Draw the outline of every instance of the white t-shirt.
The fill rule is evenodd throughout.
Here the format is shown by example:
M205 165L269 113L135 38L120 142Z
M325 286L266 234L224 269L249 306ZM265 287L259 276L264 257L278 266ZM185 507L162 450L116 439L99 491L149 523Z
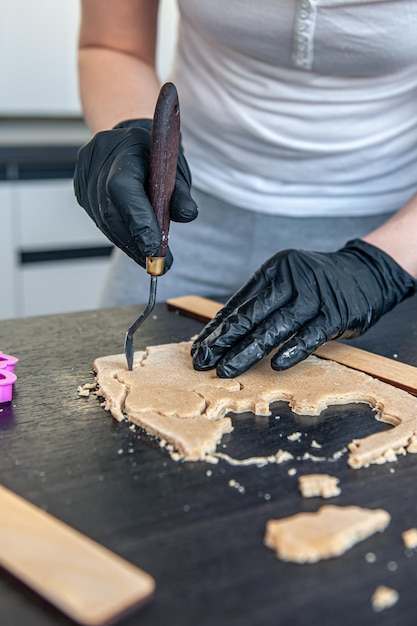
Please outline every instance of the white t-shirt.
M300 216L371 215L400 209L417 191L417 0L178 0L181 16L178 52L173 79L179 90L184 147L196 187L243 208L274 214Z

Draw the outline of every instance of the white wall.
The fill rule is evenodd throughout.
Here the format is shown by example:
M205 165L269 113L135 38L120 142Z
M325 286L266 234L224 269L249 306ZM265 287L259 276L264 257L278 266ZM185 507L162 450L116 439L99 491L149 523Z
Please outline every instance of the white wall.
M76 51L80 9L78 0L0 0L0 116L79 116L81 112L77 84ZM175 0L162 0L160 9L161 31L162 35L158 41L157 60L158 73L162 81L167 79L169 72L176 39L177 17L177 9Z
M0 105L0 113L4 115L77 115L80 110L77 87L76 72L76 35L79 16L78 0L0 0L0 82L1 86Z
M169 77L176 45L178 30L178 21L179 15L176 0L160 0L159 21L157 52L157 57L156 62L158 75L162 82L170 78Z

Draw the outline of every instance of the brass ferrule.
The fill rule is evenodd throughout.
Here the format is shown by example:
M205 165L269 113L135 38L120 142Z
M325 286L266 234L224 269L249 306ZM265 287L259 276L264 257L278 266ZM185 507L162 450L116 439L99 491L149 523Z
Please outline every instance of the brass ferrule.
M160 276L164 273L165 261L165 257L146 257L146 269L147 273L153 276Z

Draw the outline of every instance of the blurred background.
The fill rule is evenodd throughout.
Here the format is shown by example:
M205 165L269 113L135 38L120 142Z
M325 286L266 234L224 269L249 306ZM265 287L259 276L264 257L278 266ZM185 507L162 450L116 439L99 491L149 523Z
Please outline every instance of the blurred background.
M100 290L109 261L111 245L79 206L74 197L72 179L76 155L80 146L91 137L83 121L78 93L76 52L80 11L79 0L0 0L0 256L1 262L0 319L92 309L97 308ZM157 51L157 67L161 81L168 80L175 47L178 15L175 0L161 0L159 13L160 29Z

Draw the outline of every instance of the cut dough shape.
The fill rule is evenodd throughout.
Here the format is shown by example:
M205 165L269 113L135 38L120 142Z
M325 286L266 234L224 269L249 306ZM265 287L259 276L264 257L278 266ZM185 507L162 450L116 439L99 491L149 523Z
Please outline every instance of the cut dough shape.
M331 476L328 474L309 474L305 475L299 476L298 482L300 491L303 497L319 497L328 498L340 495L341 491L340 487L338 486L339 480L337 477Z
M377 532L382 532L390 522L390 515L383 509L370 510L356 506L349 506L343 507L332 505L325 505L314 513L300 513L286 518L268 521L264 541L265 545L275 551L277 556L282 560L297 563L313 563L323 559L339 556L343 554L357 543Z
M398 602L399 598L399 594L396 590L391 588L384 585L379 585L375 590L372 596L371 600L374 611L379 612L385 609L389 608L393 606Z
M151 346L142 352L136 352L133 371L128 372L124 354L98 358L93 364L99 388L97 394L105 398L104 406L118 421L127 418L150 433L169 442L185 460L203 460L212 455L223 434L232 431L232 421L225 415L229 412L240 413L250 411L258 415L270 415L270 403L281 400L286 401L295 413L307 415L318 415L322 410L331 405L361 402L371 405L376 410L376 418L393 425L392 429L352 441L349 446L348 464L354 468L395 460L398 454L405 454L408 445L414 446L417 433L417 398L407 393L360 372L334 362L312 356L288 370L279 372L272 370L268 357L235 379L220 379L214 371L194 371L190 354L191 342Z

